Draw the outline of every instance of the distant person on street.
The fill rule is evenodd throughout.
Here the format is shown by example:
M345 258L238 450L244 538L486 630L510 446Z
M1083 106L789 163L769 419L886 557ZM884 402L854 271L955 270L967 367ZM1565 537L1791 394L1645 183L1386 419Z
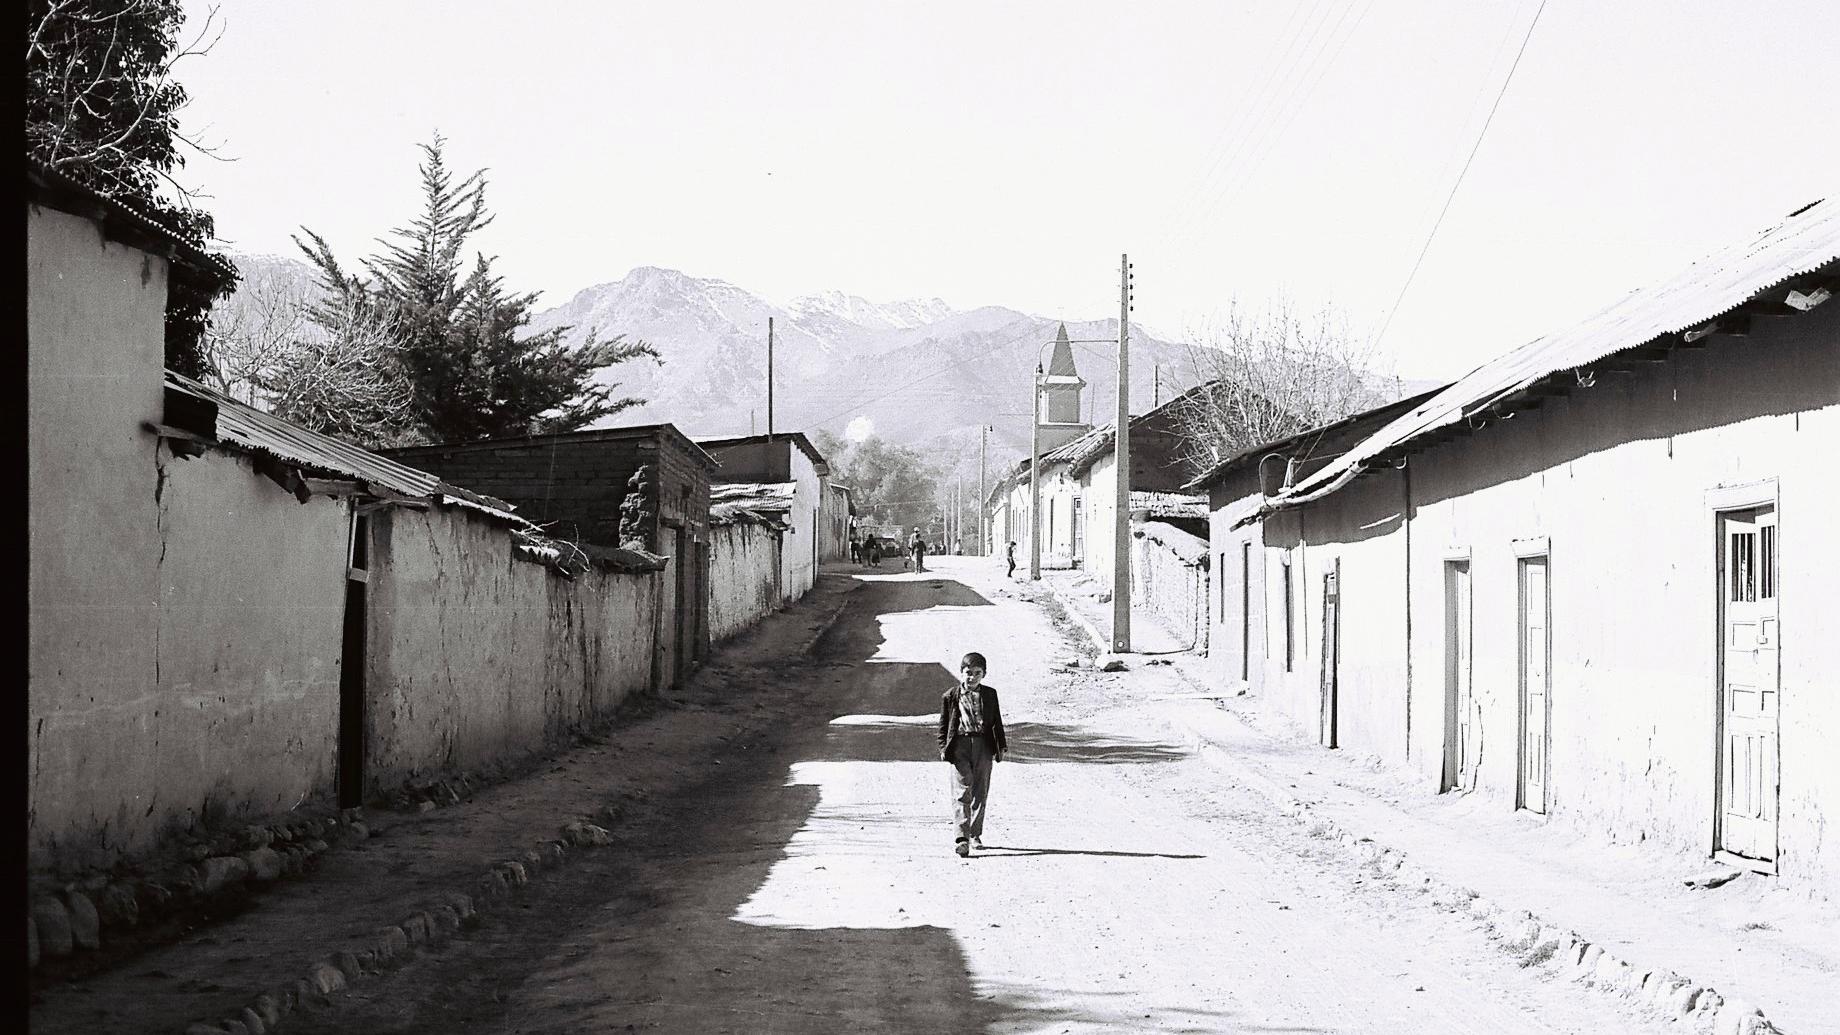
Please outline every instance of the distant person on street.
M852 537L849 542L849 548L851 563L860 565L863 561L863 554L862 543L859 539Z
M973 847L983 850L982 833L993 763L1003 759L1007 746L996 689L981 683L988 667L983 654L974 652L965 654L960 663L960 681L943 692L937 739L942 759L951 765L956 833L954 852L962 858L969 855Z
M925 571L924 563L927 545L917 529L911 537L910 545L913 569L916 573Z
M1007 577L1013 578L1014 573L1017 565L1016 558L1016 542L1012 540L1007 543L1006 549Z

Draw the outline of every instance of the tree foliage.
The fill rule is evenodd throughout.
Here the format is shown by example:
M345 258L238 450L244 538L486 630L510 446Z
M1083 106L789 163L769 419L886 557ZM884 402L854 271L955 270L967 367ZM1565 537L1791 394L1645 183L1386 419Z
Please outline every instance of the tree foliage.
M314 430L376 448L413 443L412 392L398 359L402 336L383 311L355 305L355 299L331 289L323 278L316 296L296 282L269 269L246 270L241 288L215 312L205 340L206 380L233 397Z
M931 520L939 508L939 471L916 450L889 443L871 434L854 445L846 446L840 440L821 432L814 443L832 466L833 477L851 487L857 512L863 523L873 525L923 526Z
M180 0L27 0L26 13L25 137L28 156L79 183L140 211L190 243L203 248L215 230L212 217L192 204L193 195L172 177L184 163L181 144L200 150L179 131L178 114L187 102L186 91L172 76L174 65L183 58L207 52L210 47L178 43L184 16ZM171 278L166 317L166 365L194 377L204 373L200 344L214 301L234 288L235 277L182 274ZM200 42L214 19L208 17Z
M483 169L457 182L445 164L443 139L439 135L422 147L421 179L425 206L411 223L393 230L381 253L365 263L365 277L344 271L323 237L305 228L296 243L318 269L332 300L310 311L313 320L324 327L352 317L389 326L400 339L395 358L412 394L410 424L430 441L453 441L574 430L640 403L634 398L613 398L611 385L594 383L596 371L632 358L658 356L648 343L597 339L592 331L580 346L567 346L568 326L533 333L527 328L537 294L508 291L490 256L476 255L469 270L462 255L470 237L493 221L486 205Z
M1382 404L1397 395L1386 390L1397 381L1376 371L1372 348L1352 334L1342 314L1328 307L1304 316L1286 301L1281 301L1257 311L1235 303L1198 335L1189 355L1206 390L1190 393L1174 408L1188 448L1186 459L1202 470L1260 444L1293 435Z

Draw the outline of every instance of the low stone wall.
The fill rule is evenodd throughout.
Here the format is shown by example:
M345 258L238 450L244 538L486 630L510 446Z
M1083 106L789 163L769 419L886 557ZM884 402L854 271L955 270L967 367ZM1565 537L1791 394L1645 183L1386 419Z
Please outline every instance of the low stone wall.
M1147 607L1162 617L1178 635L1188 638L1194 651L1205 654L1208 644L1209 555L1207 541L1164 522L1133 522L1132 533L1132 604Z
M734 521L729 523L712 524L709 567L709 633L712 642L720 642L750 627L776 608L779 596L778 579L783 533L771 525L757 522Z

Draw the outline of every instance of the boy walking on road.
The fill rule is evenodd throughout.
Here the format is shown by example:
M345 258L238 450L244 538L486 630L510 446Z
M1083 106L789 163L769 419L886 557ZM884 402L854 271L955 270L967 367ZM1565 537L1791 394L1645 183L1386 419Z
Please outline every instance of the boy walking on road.
M941 758L953 766L954 810L957 830L954 850L960 857L968 856L972 847L983 848L981 836L993 763L1002 760L1007 748L996 689L981 684L988 665L982 654L974 652L965 654L960 665L961 681L943 692L938 734Z

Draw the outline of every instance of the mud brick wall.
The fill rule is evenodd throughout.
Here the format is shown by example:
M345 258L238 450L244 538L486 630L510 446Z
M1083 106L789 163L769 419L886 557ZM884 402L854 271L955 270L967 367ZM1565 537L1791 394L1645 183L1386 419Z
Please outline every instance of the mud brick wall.
M712 526L709 586L709 632L712 642L719 642L753 625L778 605L778 576L783 533L767 524L736 523Z
M1208 542L1162 521L1133 524L1132 599L1134 606L1145 606L1158 614L1181 637L1199 651L1207 650L1209 630L1207 607L1209 596Z
M500 498L514 505L519 514L547 527L548 533L557 538L606 546L619 546L620 508L630 476L643 464L654 470L648 501L654 520L648 530L647 549L662 551L669 545L658 538L657 520L699 527L707 523L708 472L691 447L660 427L631 431L621 429L480 443L425 446L385 451L395 460L434 474L455 485Z
M373 518L368 613L365 709L367 792L375 794L424 773L479 766L501 757L544 750L609 716L628 695L650 687L662 575L592 569L571 580L517 554L510 538L488 518L459 509L413 511L391 508Z

